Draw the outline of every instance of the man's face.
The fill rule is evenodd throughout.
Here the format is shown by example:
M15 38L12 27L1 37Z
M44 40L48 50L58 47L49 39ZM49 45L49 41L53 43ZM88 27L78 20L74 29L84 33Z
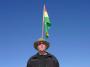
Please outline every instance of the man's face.
M37 45L39 46L37 47L39 51L45 51L46 47L46 45L44 44L39 44L41 45Z

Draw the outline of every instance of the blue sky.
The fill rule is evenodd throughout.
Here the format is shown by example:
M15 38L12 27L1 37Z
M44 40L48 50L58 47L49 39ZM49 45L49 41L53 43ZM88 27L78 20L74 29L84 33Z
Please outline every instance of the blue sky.
M47 0L46 2L46 6L51 20L52 26L49 32L50 34L50 35L49 39L47 39L50 43L50 48L48 49L48 53L49 52L56 56L59 62L61 67L90 67L90 1L88 0ZM45 1L41 0L0 0L0 67L26 67L27 60L33 55L37 52L33 47L33 43L39 38L41 37L41 26L42 18L43 2Z

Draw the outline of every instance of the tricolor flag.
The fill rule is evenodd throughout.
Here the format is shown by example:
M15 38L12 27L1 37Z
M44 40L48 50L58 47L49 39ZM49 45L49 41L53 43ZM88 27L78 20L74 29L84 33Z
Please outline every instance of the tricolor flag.
M49 18L48 13L44 4L43 16L44 28L46 38L48 38L49 35L48 31L51 25L50 19Z

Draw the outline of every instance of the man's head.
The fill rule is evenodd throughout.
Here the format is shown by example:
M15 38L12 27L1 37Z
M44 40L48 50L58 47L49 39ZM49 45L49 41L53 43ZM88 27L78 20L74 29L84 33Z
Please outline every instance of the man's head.
M38 51L45 51L47 47L45 44L39 44L37 47Z
M49 43L43 39L39 39L38 41L34 42L34 48L38 50L39 51L44 51L49 48Z

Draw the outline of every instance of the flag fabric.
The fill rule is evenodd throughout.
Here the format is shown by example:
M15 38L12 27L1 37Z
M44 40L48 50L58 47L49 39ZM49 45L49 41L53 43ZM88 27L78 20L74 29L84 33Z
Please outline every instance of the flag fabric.
M43 16L44 28L46 38L50 37L49 36L49 33L48 33L51 26L51 23L49 18L48 13L44 4Z

